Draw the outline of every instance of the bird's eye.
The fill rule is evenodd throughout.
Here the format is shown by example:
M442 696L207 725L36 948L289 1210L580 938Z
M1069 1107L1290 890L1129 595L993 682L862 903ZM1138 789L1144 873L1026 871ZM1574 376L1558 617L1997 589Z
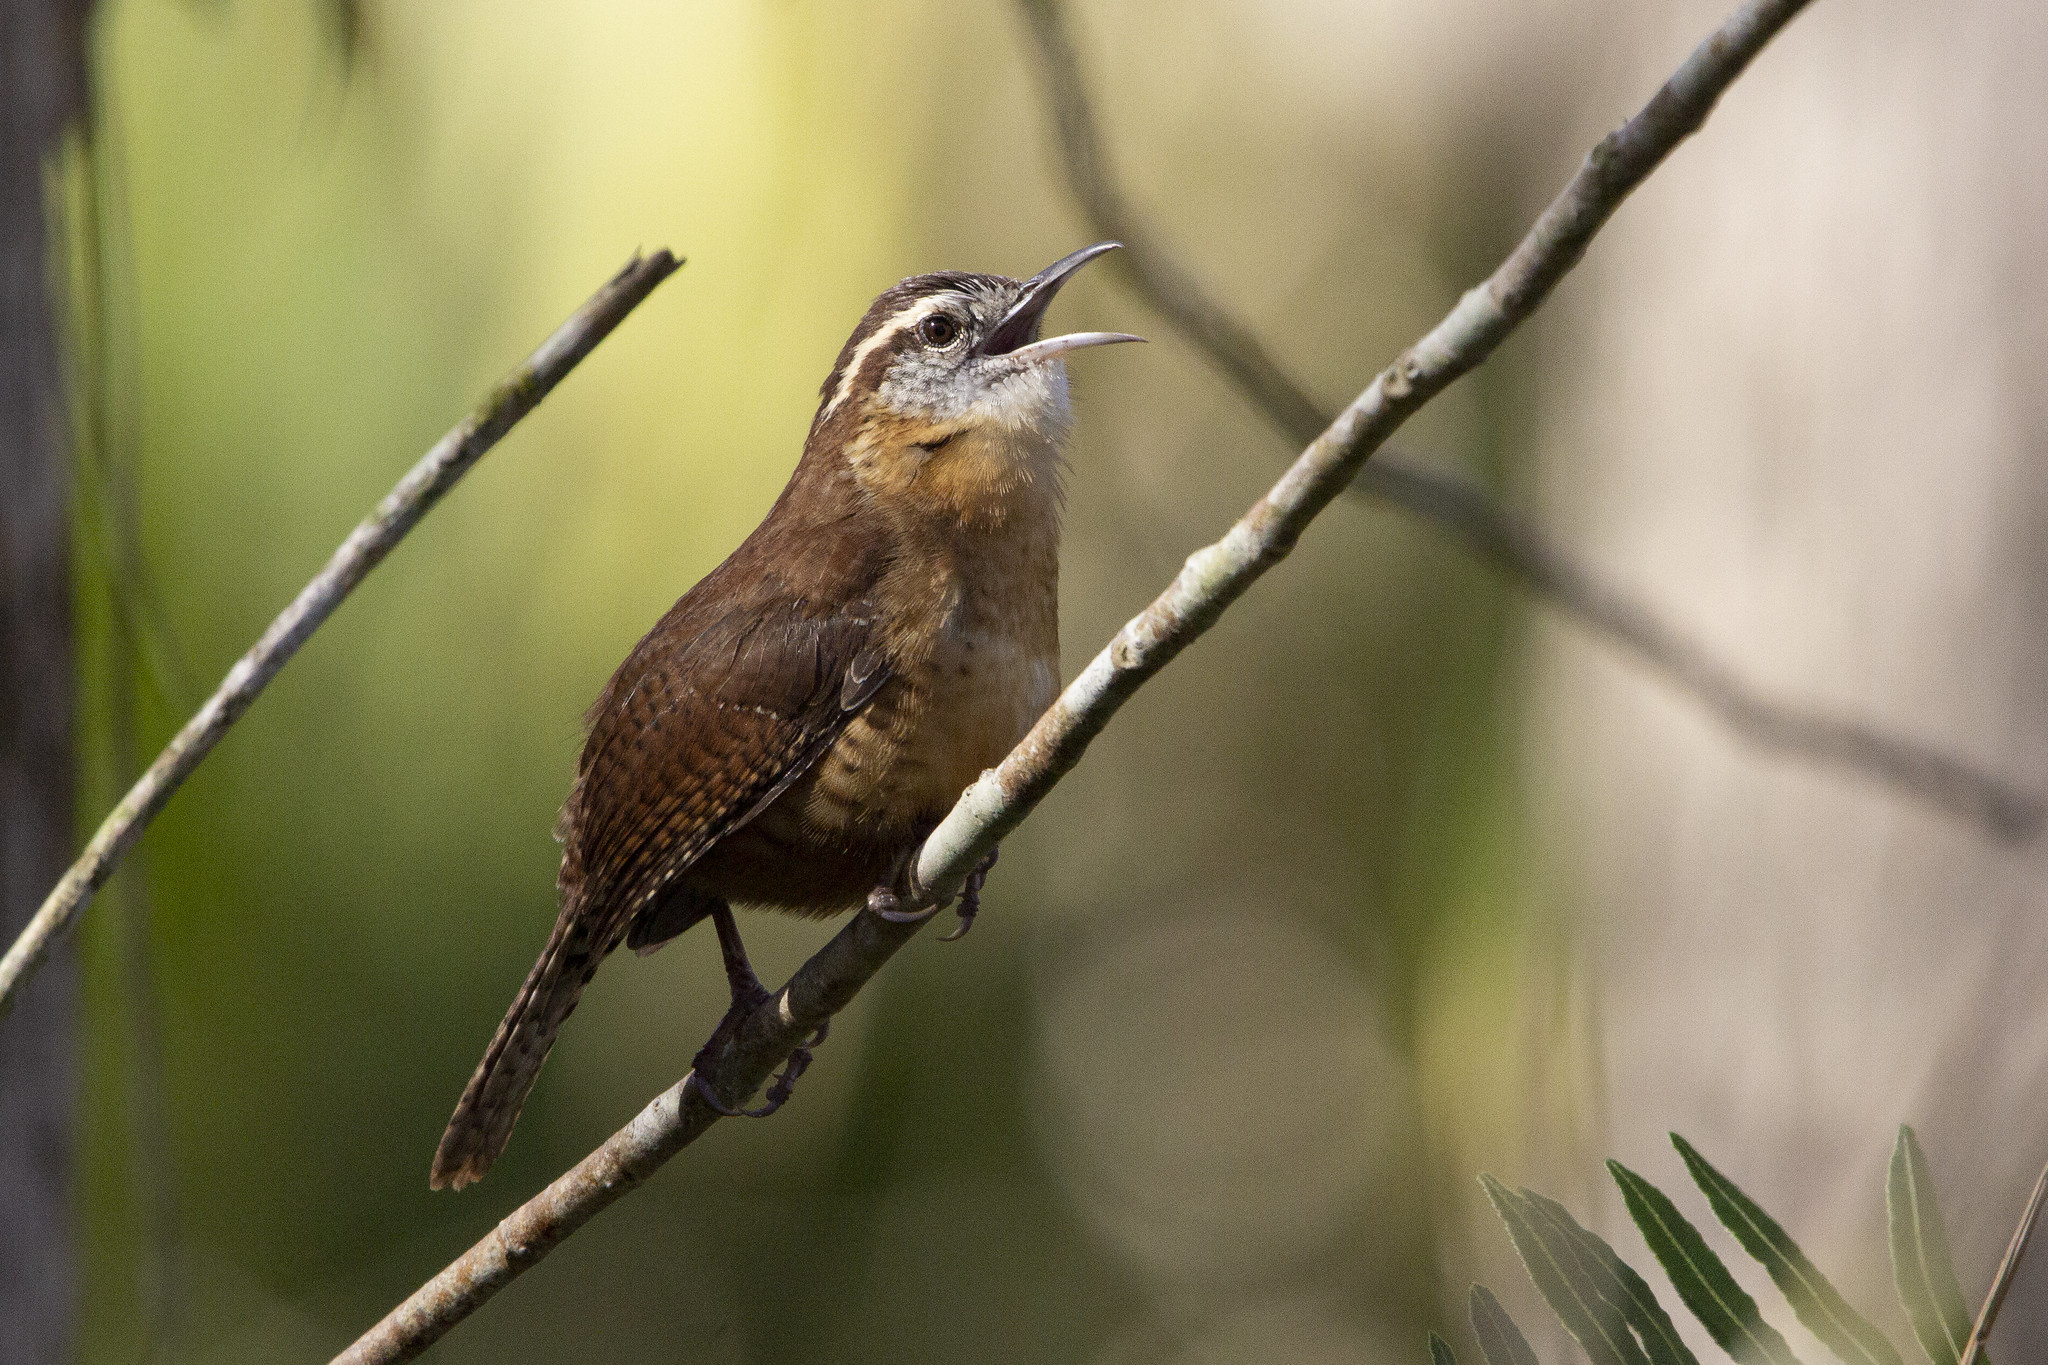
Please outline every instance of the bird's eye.
M933 313L922 320L918 327L919 338L929 347L936 349L945 349L958 340L961 331L959 323L950 315L943 313Z

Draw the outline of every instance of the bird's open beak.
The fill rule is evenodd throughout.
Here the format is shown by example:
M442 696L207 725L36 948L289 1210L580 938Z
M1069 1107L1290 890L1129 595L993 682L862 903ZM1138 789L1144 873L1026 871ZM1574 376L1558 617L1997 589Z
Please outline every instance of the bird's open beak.
M1004 356L1021 365L1035 364L1083 347L1145 340L1130 334L1099 332L1074 333L1032 342L1045 313L1064 282L1082 266L1101 255L1120 248L1120 242L1101 242L1077 251L1052 264L1026 282L1017 301L979 345L978 352L985 356Z

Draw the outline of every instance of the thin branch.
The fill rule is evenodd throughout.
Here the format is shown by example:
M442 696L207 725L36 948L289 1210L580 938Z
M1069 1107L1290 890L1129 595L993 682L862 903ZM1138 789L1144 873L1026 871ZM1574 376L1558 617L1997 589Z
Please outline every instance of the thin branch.
M2048 1166L2044 1166L1993 1280L1958 1365L1983 1365L1986 1343L2008 1292L2015 1278L2048 1194Z
M334 1360L334 1365L379 1365L412 1359L611 1203L626 1194L720 1119L692 1082L693 1073L655 1099L594 1152L515 1211ZM893 954L929 921L897 924L862 910L796 972L789 982L743 1021L701 1076L730 1109L758 1089L791 1052L851 999Z
M1132 693L1205 630L1264 572L1285 558L1310 520L1350 484L1371 454L1415 411L1454 380L1477 366L1544 298L1623 199L1707 116L1719 94L1807 0L1747 0L1626 126L1604 139L1524 241L1489 280L1466 293L1450 315L1377 377L1221 540L1195 553L1167 590L1116 635L997 768L983 774L920 849L905 877L904 904L935 909L951 900L986 853L1034 809ZM687 1076L570 1172L520 1208L336 1360L350 1365L380 1365L412 1358L716 1121ZM863 910L777 992L725 1034L700 1077L727 1106L751 1094L796 1047L849 1000L922 925L889 923Z
M0 962L0 1018L4 1018L20 991L165 803L309 637L442 496L681 263L663 249L646 258L637 256L574 314L461 423L436 443L337 549L322 570L274 620L256 644L231 668L222 684L170 742L110 814Z
M1772 694L1745 679L1703 644L1586 569L1534 527L1498 506L1483 489L1388 452L1365 467L1352 487L1359 493L1393 503L1451 532L1472 553L1649 666L1656 675L1693 698L1738 737L1759 748L1854 773L1976 825L2002 840L2021 841L2038 834L2048 813L2043 801L1930 746ZM1195 345L1282 432L1304 444L1330 425L1330 416L1280 367L1249 327L1214 300L1160 243L1127 202L1109 161L1061 0L1019 0L1035 42L1037 65L1054 118L1068 183L1095 236L1120 240L1126 249L1111 260L1144 299Z

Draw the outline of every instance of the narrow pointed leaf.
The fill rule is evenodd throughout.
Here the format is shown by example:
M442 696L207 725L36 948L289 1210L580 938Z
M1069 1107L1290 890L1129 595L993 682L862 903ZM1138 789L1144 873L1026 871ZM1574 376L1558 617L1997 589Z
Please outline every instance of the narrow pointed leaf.
M1947 1237L1938 1211L1929 1168L1912 1129L1902 1124L1890 1163L1887 1186L1889 1236L1897 1291L1920 1344L1932 1365L1957 1365L1973 1325L1952 1267Z
M1490 1290L1483 1285L1473 1284L1469 1298L1469 1318L1487 1365L1538 1365L1537 1358L1525 1337Z
M1634 1269L1621 1260L1606 1241L1577 1222L1563 1205L1525 1189L1520 1194L1533 1213L1546 1220L1561 1242L1575 1250L1586 1278L1592 1282L1603 1301L1623 1317L1654 1365L1698 1365L1697 1360L1679 1336L1671 1320L1648 1285Z
M1594 1365L1650 1365L1648 1358L1629 1330L1624 1315L1601 1295L1587 1273L1576 1245L1558 1234L1545 1216L1524 1197L1510 1191L1491 1175L1481 1175L1481 1183L1505 1225L1531 1279L1569 1332L1578 1340Z
M1433 1330L1428 1339L1432 1365L1456 1365L1456 1359L1451 1347Z
M1846 1365L1902 1365L1901 1355L1883 1333L1849 1306L1827 1278L1811 1262L1777 1222L1697 1152L1684 1138L1673 1132L1671 1139L1720 1221L1767 1271L1802 1324Z
M1753 1298L1743 1290L1697 1230L1654 1185L1614 1160L1606 1164L1621 1190L1630 1214L1683 1301L1717 1343L1742 1365L1798 1365L1782 1334L1764 1321Z

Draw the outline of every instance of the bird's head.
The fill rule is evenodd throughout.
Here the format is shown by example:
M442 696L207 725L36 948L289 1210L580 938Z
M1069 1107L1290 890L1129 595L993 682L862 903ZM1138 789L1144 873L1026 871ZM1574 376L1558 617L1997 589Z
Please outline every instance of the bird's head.
M1064 282L1084 264L1118 246L1107 241L1076 251L1025 281L987 274L944 272L907 278L878 297L848 340L825 384L809 442L813 452L836 455L871 493L965 513L999 510L1018 487L1040 485L1053 495L1061 445L1072 422L1062 356L1081 348L1143 339L1122 333L1082 332L1040 339L1043 316Z

